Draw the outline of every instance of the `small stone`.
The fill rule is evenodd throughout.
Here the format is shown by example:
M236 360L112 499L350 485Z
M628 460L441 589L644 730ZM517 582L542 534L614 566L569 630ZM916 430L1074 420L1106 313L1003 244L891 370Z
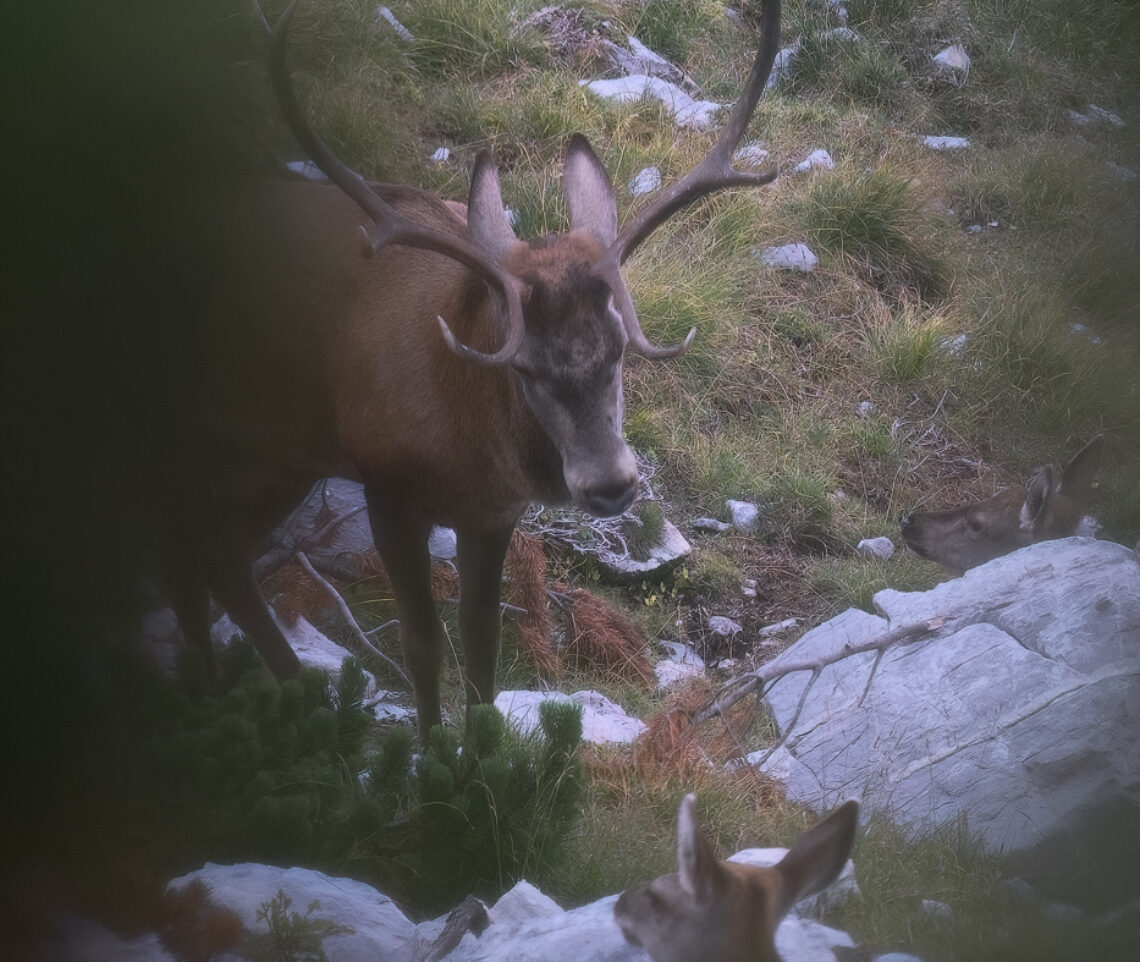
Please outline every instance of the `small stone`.
M659 189L662 183L662 176L660 170L656 167L652 166L641 169L629 182L628 189L631 196L636 197L650 193Z
M738 623L731 619L725 616L713 616L708 619L707 624L709 631L718 636L729 638L743 631L743 627Z
M931 135L923 137L923 143L928 147L935 150L949 150L964 149L971 146L970 142L967 138L951 136L941 136Z
M950 905L940 901L925 899L920 902L920 910L925 914L936 917L943 918L949 918L953 917L953 911Z
M771 72L765 85L765 89L772 88L785 81L791 74L802 43L798 38L793 44L780 50L776 55Z
M800 620L796 618L790 618L760 629L758 633L759 637L764 638L768 638L785 631L796 627L800 624Z
M429 552L432 557L439 560L454 560L457 555L457 537L454 529L438 526L434 526L430 534L428 542Z
M884 536L861 540L856 547L856 552L865 557L877 557L883 559L887 559L894 553L895 547L891 539Z
M824 40L837 40L843 42L855 42L862 39L860 35L855 31L845 26L840 26L821 33L820 38Z
M857 408L857 412L860 417L868 417L876 412L876 405L868 399L860 402Z
M504 219L509 226L513 228L517 226L519 219L519 214L516 209L509 207L504 207Z
M431 160L438 164L445 164L450 158L450 150L446 147L440 147L431 154Z
M798 243L765 248L753 248L752 252L753 256L758 257L764 266L779 269L794 270L807 273L813 271L820 264L817 256L806 244Z
M752 532L758 528L760 515L759 508L751 502L732 500L726 500L726 507L730 514L732 526L743 532Z
M1095 120L1109 123L1111 126L1122 127L1126 125L1123 119L1116 114L1095 105L1090 104L1088 110L1090 116Z
M943 336L938 339L938 347L947 355L957 357L963 355L968 343L968 334L962 333L951 337L948 335Z
M971 60L963 47L959 43L945 48L933 57L934 62L942 72L957 74L964 76L968 74L971 66Z
M709 517L701 517L693 520L692 525L696 530L714 533L723 533L731 528L731 524Z
M751 143L738 148L733 155L733 163L740 166L757 168L765 166L770 157L770 152L758 143Z
M415 38L411 32L399 21L388 7L380 5L376 8L372 23L371 31L374 35L378 26L380 18L385 20L391 27L400 39L406 42L413 42Z
M809 171L816 168L828 170L834 170L836 165L830 154L823 148L811 151L805 160L798 164L793 168L793 172L800 173Z
M675 685L703 675L703 669L694 665L681 664L668 660L655 664L654 669L658 689L666 689Z
M680 642L670 641L661 641L660 645L666 652L666 659L677 664L694 666L702 670L706 666L700 656L687 645Z

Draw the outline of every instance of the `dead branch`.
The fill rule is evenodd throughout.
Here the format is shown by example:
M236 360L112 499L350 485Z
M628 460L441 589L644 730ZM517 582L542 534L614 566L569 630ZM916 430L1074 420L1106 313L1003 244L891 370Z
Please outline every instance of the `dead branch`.
M409 690L413 690L411 680L402 667L373 644L361 629L340 592L314 568L304 552L298 551L294 556L303 569L326 591L348 625L360 649L377 657L390 667L404 682Z
M936 618L899 627L858 645L846 645L839 651L821 658L783 661L777 659L753 671L742 674L721 688L713 702L696 715L690 724L690 729L713 717L721 715L737 703L754 692L760 697L778 681L793 673L807 671L812 674L802 693L792 719L785 727L785 735L766 753L765 758L781 745L798 720L809 691L825 668L848 658L871 651L880 653L872 669L872 678L885 649L896 644L913 642L943 627L945 618Z

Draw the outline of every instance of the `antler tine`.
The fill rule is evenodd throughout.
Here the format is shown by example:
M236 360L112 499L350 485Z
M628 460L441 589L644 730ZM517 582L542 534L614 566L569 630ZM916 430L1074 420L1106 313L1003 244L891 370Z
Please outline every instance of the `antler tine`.
M622 230L606 254L623 263L648 235L679 209L707 194L731 186L762 186L774 180L778 172L773 167L757 172L737 171L732 166L732 154L742 138L769 77L778 49L780 10L780 0L764 0L762 20L762 39L744 90L732 110L729 119L709 152L695 167L666 189L647 207L638 213Z
M761 42L744 89L712 148L696 166L667 188L623 228L595 267L596 273L607 281L614 295L631 344L640 353L651 358L673 357L688 349L696 330L691 329L683 342L672 347L663 347L650 343L642 331L630 297L620 273L620 267L638 246L658 227L680 209L707 194L732 186L762 186L774 180L778 173L774 166L755 172L738 171L732 167L732 155L743 136L770 74L778 50L780 11L780 0L763 0Z
M405 245L442 254L473 270L503 296L508 319L508 330L505 344L495 353L485 353L469 347L456 339L442 318L438 318L447 346L460 356L488 365L498 365L509 362L522 346L525 330L518 281L463 238L413 222L400 214L369 187L362 178L339 159L308 123L299 104L286 66L285 53L288 30L298 2L294 0L271 29L254 0L255 13L269 33L269 70L275 93L287 123L298 142L329 180L360 206L374 222L374 229L360 227L364 238L363 253L367 258L388 244Z

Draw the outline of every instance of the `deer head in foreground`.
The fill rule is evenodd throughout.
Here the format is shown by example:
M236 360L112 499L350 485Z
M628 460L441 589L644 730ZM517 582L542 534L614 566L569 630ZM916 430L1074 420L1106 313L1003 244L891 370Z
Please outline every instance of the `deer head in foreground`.
M776 171L737 172L730 163L759 99L778 47L779 2L764 3L762 41L743 93L707 157L620 229L611 181L584 137L575 134L566 150L563 183L571 230L521 242L506 223L496 168L486 152L477 157L466 207L414 188L367 183L340 161L312 129L295 95L284 57L292 6L268 33L270 73L277 98L293 134L335 186L280 180L232 185L211 213L220 222L207 236L223 238L226 279L203 315L213 359L193 409L195 447L175 473L183 489L169 541L168 578L184 632L211 657L207 630L208 586L280 678L296 674L298 661L261 597L249 569L257 544L320 477L339 475L363 481L375 543L392 583L422 734L441 720L438 687L446 638L431 594L427 537L433 523L456 529L461 595L459 618L469 703L493 699L503 559L515 521L529 502L573 503L598 517L620 514L634 502L637 484L636 463L622 435L622 365L626 347L649 358L675 357L691 343L658 347L644 335L620 270L625 259L666 219L697 198L726 187L769 183ZM362 209L370 219L362 256L354 241Z
M1039 468L1027 484L1006 489L988 499L948 510L914 512L901 519L902 535L910 548L922 557L939 562L948 569L959 573L1022 547L1039 542L1073 535L1090 504L1094 477L1099 467L1104 447L1103 437L1098 436L1083 447L1062 471L1051 465Z
M779 922L796 902L825 888L837 879L851 852L857 821L857 803L850 800L800 837L776 866L767 868L717 860L695 816L695 795L689 794L681 802L678 817L678 871L624 891L615 906L615 918L629 943L643 946L656 962L780 962L774 939Z

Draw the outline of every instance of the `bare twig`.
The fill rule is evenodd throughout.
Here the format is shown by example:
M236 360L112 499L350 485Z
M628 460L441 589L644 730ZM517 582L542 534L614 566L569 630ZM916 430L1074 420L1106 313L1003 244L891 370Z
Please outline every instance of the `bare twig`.
M912 642L942 627L945 622L945 618L936 618L899 627L858 645L845 645L842 650L821 658L783 661L778 659L753 671L742 674L723 687L716 700L696 715L690 724L690 729L713 717L720 715L754 692L761 695L779 680L791 674L804 671L811 672L811 678L805 688L792 721L785 727L788 732L794 727L809 691L824 668L856 655L872 651L882 652L892 645Z
M301 566L328 594L349 626L361 650L366 651L382 660L403 680L410 691L413 687L411 680L402 667L373 644L364 633L355 619L343 597L332 584L316 571L303 551L298 551L294 557Z

